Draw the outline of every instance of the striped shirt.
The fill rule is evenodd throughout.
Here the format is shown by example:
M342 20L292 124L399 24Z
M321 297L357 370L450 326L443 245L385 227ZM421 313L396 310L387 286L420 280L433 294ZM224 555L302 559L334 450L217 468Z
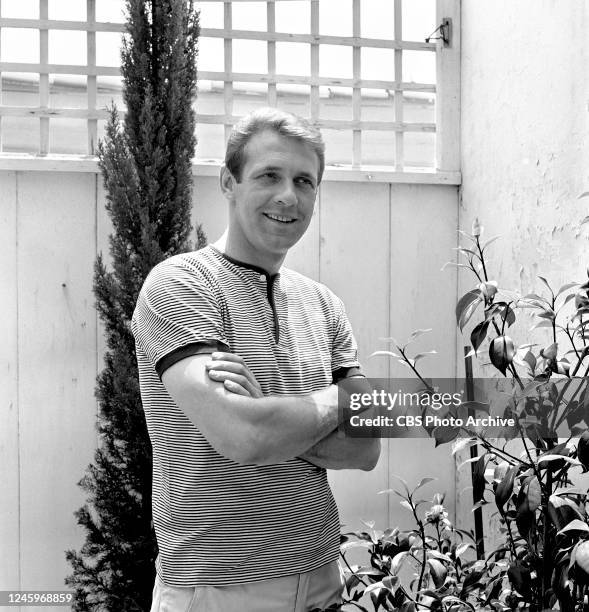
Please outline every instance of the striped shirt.
M226 350L242 356L266 395L305 394L320 390L346 374L347 369L359 367L356 344L341 301L326 287L286 268L271 276L262 269L232 260L210 245L199 251L174 256L156 266L147 277L139 296L131 324L135 338L142 400L153 451L153 516L159 550L156 565L159 577L169 586L219 586L308 572L337 558L339 549L339 519L325 471L298 457L267 466L241 465L217 453L191 421L174 403L160 380L165 368L190 355Z

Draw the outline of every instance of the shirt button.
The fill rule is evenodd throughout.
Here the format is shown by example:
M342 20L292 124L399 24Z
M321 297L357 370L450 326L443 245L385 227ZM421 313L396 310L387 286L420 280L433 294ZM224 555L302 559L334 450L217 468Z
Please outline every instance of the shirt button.
M259 279L263 281L264 279L265 281L265 276L261 274L259 277Z

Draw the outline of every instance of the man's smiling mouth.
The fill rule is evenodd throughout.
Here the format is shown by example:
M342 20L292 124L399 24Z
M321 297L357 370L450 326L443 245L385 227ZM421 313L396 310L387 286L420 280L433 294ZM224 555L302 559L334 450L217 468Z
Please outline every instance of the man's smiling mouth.
M266 217L272 220L287 224L296 221L296 219L279 215L271 214L273 213L263 213Z

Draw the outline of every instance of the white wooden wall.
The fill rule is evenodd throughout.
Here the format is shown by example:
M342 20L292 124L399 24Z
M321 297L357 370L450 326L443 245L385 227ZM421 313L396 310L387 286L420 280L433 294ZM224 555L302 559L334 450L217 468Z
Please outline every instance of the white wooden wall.
M97 408L93 394L96 374L101 370L104 344L91 290L93 265L97 251L107 253L110 224L104 209L104 195L100 177L91 172L56 172L0 171L0 338L0 589L61 589L70 568L65 562L64 549L80 547L84 537L72 514L85 501L77 484L92 458L97 439L94 426ZM368 374L373 377L406 376L406 370L381 358L367 359L370 353L386 346L378 339L387 336L406 337L415 328L433 327L434 331L419 342L418 348L436 348L440 354L426 365L427 375L453 376L456 367L454 307L456 298L456 273L439 269L453 256L458 220L457 187L446 185L379 183L325 180L310 229L290 255L286 264L329 285L344 301L359 343L360 355ZM332 472L331 477L345 530L361 527L360 519L376 521L377 527L408 526L410 517L394 499L376 492L394 486L393 473L414 482L426 475L440 479L425 492L445 491L452 510L455 502L454 465L447 446L435 451L430 440L385 440L382 458L374 472ZM226 210L215 176L196 176L194 218L202 222L210 241L216 240L225 226Z

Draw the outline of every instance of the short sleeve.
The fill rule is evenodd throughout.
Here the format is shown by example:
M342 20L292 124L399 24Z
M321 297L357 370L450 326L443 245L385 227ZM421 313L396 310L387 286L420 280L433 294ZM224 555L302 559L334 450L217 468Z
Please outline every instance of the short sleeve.
M137 346L141 349L160 377L167 368L183 358L200 353L211 353L217 350L229 351L229 347L224 332L221 305L215 295L211 284L200 271L179 261L168 260L155 267L148 276L139 294L132 320L132 330Z
M332 347L332 370L334 382L351 375L360 374L360 364L358 361L358 353L357 344L343 304L339 298L335 298L336 302L334 332Z

